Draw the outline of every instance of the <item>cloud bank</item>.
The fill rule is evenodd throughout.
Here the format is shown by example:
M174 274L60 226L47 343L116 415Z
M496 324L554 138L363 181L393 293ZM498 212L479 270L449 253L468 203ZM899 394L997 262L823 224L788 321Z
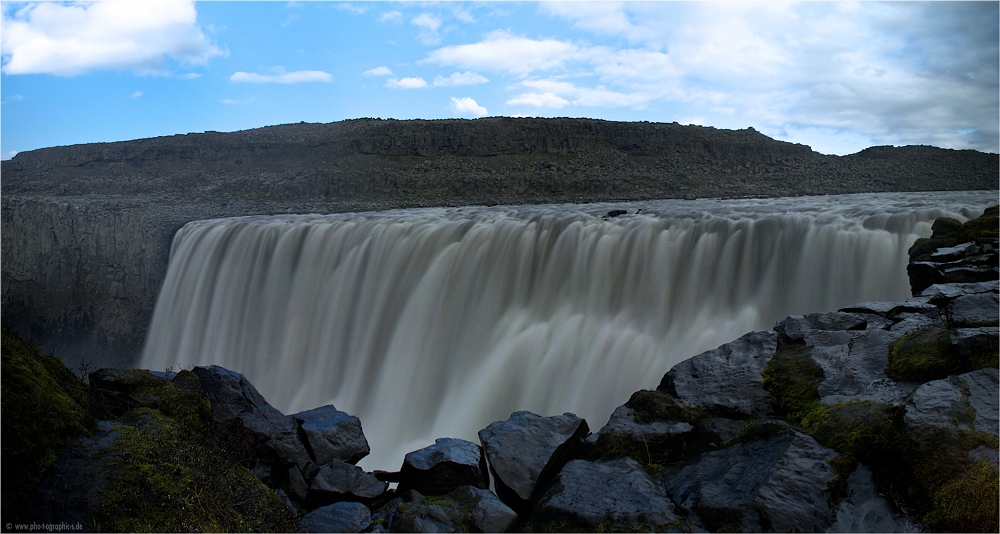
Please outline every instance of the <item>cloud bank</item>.
M193 2L172 0L124 1L109 0L100 2L63 4L52 2L29 4L9 14L4 12L0 29L0 49L3 59L2 72L9 75L22 74L49 74L63 76L73 76L96 70L134 70L142 73L161 74L167 72L168 60L189 64L203 64L213 57L227 54L211 44L196 22L197 15Z

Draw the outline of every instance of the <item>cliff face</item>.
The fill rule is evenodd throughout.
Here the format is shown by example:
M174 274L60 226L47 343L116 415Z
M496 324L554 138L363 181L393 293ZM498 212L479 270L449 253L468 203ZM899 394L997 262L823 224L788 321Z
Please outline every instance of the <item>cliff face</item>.
M805 146L776 141L751 129L736 131L673 124L619 123L581 119L528 119L492 118L475 120L406 121L362 119L329 124L292 124L231 133L212 132L111 143L78 145L25 152L2 164L2 323L70 362L85 358L107 365L127 365L138 353L166 267L172 234L188 220L281 212L322 213L433 205L600 201L701 196L772 196L890 191L996 189L999 159L996 155L922 147L876 147L848 157L822 156Z

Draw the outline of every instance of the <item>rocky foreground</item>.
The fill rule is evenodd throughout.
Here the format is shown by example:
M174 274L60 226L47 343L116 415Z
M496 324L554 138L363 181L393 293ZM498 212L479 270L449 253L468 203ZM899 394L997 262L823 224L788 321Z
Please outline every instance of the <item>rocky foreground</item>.
M732 532L787 531L883 532L950 531L991 532L998 531L998 395L998 208L969 223L939 219L931 239L918 241L911 250L910 275L915 297L903 302L864 302L833 312L787 317L769 331L754 332L674 366L654 391L637 391L596 433L573 413L546 417L520 411L479 431L480 444L444 437L429 447L407 454L399 472L366 472L355 465L369 450L359 419L328 405L288 416L269 405L243 375L214 365L176 372L107 368L90 373L86 386L57 362L5 331L3 343L4 523L52 524L106 531L303 531L307 532L604 531Z

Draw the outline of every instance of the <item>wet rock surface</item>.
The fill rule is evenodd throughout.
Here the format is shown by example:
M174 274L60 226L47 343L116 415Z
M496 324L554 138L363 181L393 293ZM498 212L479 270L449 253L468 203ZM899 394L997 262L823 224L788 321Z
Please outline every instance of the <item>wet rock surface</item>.
M354 464L369 454L370 448L363 432L360 419L338 410L332 404L301 412L292 416L298 423L314 462L321 466L335 459Z
M327 533L332 532L355 533L365 532L372 523L370 510L363 504L355 502L340 502L318 508L304 515L298 524L298 532L317 533Z
M619 527L639 525L663 527L678 520L673 503L668 499L664 490L635 460L627 457L611 460L591 462L583 460L573 460L565 465L538 504L538 521L549 521L563 519L585 528L592 528L605 523Z
M400 473L399 490L413 489L425 495L440 495L449 493L461 486L470 486L487 489L489 477L485 456L481 446L467 441L451 438L438 438L434 445L409 453L405 457Z
M765 414L770 411L769 394L760 386L761 372L777 348L777 337L775 332L762 331L749 333L735 341L693 357L676 365L665 375L658 388L669 393L687 405L705 407L715 411L728 412L749 416Z
M535 501L540 497L545 487L572 456L578 443L590 432L586 421L572 414L564 414L560 416L544 417L528 412L515 412L508 420L495 422L479 432L497 491L497 495L509 506L521 515L526 515Z
M737 443L726 448L708 453L695 463L684 468L666 482L667 491L675 503L690 514L688 520L694 519L711 531L728 530L755 532L817 531L826 529L833 515L828 503L828 487L836 475L828 462L837 456L836 452L821 446L812 438L773 423L777 428L774 436L759 440Z

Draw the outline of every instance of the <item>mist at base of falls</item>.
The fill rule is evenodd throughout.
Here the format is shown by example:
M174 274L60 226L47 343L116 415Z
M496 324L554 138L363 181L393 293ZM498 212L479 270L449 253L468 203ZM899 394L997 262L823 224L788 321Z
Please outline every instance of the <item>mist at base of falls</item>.
M271 404L289 414L329 403L360 418L373 453L359 464L368 469L398 470L404 454L446 436L478 441L476 431L521 409L548 416L570 411L586 419L595 433L635 390L655 387L673 364L753 330L768 329L787 315L834 310L857 302L908 299L907 250L916 238L929 236L932 220L943 215L967 220L996 202L997 192L940 192L851 195L773 199L665 201L571 205L441 208L330 215L260 216L190 222L176 233L165 280L157 302L140 366L157 369L216 364L245 374ZM603 217L611 209L627 210L627 216Z

